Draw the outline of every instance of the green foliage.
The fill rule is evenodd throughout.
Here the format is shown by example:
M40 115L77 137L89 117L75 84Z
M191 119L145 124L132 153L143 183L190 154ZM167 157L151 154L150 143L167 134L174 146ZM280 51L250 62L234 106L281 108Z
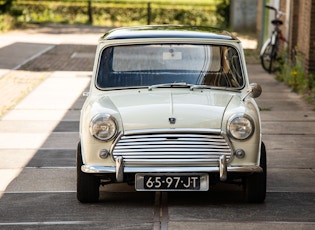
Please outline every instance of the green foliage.
M205 26L222 27L224 22L217 19L216 7L215 3L220 3L222 0L198 0L194 1L188 0L175 0L171 1L165 0L154 0L150 1L146 0L121 0L117 1L109 0L94 0L91 5L91 10L93 18L93 25L104 26L119 26L140 25L147 24L148 1L151 3L151 24L179 24ZM21 22L34 23L57 23L80 24L85 24L89 23L88 10L88 1L79 0L51 1L37 1L15 0L16 4L23 10L23 15L18 17Z
M280 55L279 61L278 59L279 69L279 73L277 77L277 79L286 83L291 87L294 92L300 92L304 86L305 84L304 70L301 61L300 62L301 58L299 55L296 59L296 63L292 63L287 57L286 52L282 52L284 53Z
M11 9L13 0L4 0L6 1L1 1L0 4L0 12L3 13L9 13L10 9Z
M13 24L14 18L10 15L6 14L2 14L1 16L0 14L0 32L4 32L9 30L13 28Z
M290 86L294 92L304 95L308 102L315 107L315 79L313 74L305 74L303 56L299 54L293 56L293 60L290 60L287 56L287 52L283 52L281 55L279 65L279 71L277 75L277 79L284 82Z
M66 7L62 4L58 4L53 2L46 4L32 4L20 5L21 8L23 8L23 13L19 20L28 23L72 23L76 23L81 24L86 22L87 18L86 9L79 5L69 5Z
M17 20L17 14L20 15L19 12L20 11L14 11L12 8L11 11L9 13L1 14L0 15L0 32L5 32L13 29L18 28L22 26L22 23Z
M218 20L219 24L221 24L224 28L228 28L229 27L230 15L230 0L223 0L222 2L217 5L217 11L216 11L218 15Z

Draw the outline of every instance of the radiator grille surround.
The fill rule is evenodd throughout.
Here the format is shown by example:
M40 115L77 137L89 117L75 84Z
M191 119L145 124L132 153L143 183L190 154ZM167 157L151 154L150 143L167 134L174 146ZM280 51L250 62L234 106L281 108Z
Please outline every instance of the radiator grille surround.
M118 157L123 157L125 166L146 166L150 165L155 166L169 166L173 165L180 166L209 166L218 165L219 159L220 156L225 155L228 163L230 161L233 155L233 151L228 139L221 132L217 131L215 132L202 132L198 133L174 132L161 132L139 133L135 132L127 134L121 135L119 137L113 145L111 152L114 160Z

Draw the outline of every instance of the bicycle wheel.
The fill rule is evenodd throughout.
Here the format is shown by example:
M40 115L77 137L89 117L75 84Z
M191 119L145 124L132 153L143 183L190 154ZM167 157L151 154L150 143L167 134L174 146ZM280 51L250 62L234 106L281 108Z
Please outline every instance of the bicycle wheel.
M265 70L269 73L272 73L273 71L273 67L275 59L276 53L275 49L275 45L272 45L270 42L266 47L262 53L260 57L261 59L261 64L264 70Z

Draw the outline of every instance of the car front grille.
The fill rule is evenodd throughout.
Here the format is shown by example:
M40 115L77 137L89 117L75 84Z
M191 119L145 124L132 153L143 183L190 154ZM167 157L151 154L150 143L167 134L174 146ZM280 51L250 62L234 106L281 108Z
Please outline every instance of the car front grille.
M144 166L142 165L167 166L175 165L178 166L193 166L197 165L202 166L207 166L218 165L219 157L225 154L227 162L231 159L232 154L232 150L226 139L221 134L203 133L151 133L149 134L138 134L124 135L119 138L112 150L113 157L123 157L125 166Z

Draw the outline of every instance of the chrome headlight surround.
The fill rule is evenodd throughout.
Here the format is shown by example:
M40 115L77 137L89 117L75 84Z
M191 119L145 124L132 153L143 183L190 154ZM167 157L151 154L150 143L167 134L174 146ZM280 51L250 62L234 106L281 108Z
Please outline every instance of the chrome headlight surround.
M248 115L243 113L237 113L239 114L235 114L229 118L227 125L227 130L229 135L235 139L240 140L245 140L252 136L252 135L254 132L255 128L253 119Z
M91 135L95 137L97 139L103 141L107 141L113 138L117 133L117 123L114 117L113 117L109 114L97 114L91 119L89 127Z

